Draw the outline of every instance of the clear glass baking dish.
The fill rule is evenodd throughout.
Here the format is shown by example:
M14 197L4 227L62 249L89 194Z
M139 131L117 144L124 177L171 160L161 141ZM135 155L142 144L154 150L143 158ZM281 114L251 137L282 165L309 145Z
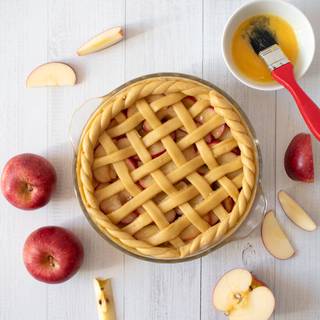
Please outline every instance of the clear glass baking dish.
M245 114L237 103L225 92L211 83L190 75L175 73L157 73L143 76L129 81L104 96L89 99L77 109L72 116L69 132L69 138L72 144L74 150L73 177L75 193L80 204L82 210L87 219L92 226L105 240L118 249L125 253L140 259L155 262L170 263L187 261L201 257L212 251L222 247L230 242L246 238L251 232L259 226L266 209L266 199L262 190L261 183L262 162L260 148L254 130ZM141 80L149 79L154 77L174 77L185 78L196 81L219 92L229 99L246 122L256 147L256 163L257 167L256 184L256 191L250 211L242 219L242 220L234 229L230 230L220 242L197 252L193 255L182 258L174 259L160 259L137 254L130 251L116 243L100 230L92 220L83 203L78 189L76 173L76 163L78 144L83 130L91 116L106 98L116 94L124 88Z

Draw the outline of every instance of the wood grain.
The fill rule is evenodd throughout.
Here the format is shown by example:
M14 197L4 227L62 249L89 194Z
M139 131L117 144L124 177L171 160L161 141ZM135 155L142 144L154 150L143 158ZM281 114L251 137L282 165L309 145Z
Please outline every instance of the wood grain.
M223 315L214 311L211 302L212 286L224 272L238 266L246 266L271 287L276 295L277 308L272 320L320 319L320 277L318 272L320 245L319 231L307 233L299 229L286 219L276 199L277 190L284 189L297 199L319 224L318 201L320 194L319 182L307 185L289 180L283 168L283 157L287 144L296 133L307 130L290 96L285 91L263 92L250 89L241 84L229 73L222 59L220 43L224 25L233 11L247 1L241 0L148 0L88 0L30 1L13 0L0 2L0 36L1 40L0 61L2 79L0 89L1 116L0 121L0 170L11 156L24 152L38 153L48 157L56 167L59 181L56 194L48 206L33 213L25 213L11 207L1 195L0 243L1 261L0 276L0 320L23 319L42 320L97 319L92 281L93 277L112 277L117 316L121 320L181 320L226 319ZM245 240L233 242L201 259L181 264L166 265L144 262L123 254L104 241L86 221L74 195L72 168L74 155L68 136L68 128L74 110L88 98L103 95L126 81L141 75L156 72L179 72L192 74L210 81L224 90L236 100L252 122L260 144L263 163L262 184L270 209L276 209L278 217L297 249L297 256L287 261L278 261L269 256L262 246L258 229ZM22 263L21 252L24 240L33 229L47 224L64 226L74 231L84 243L86 255L83 267L75 277L62 285L50 286L35 281L27 273ZM79 82L74 88L25 89L25 78L34 67L48 61L65 61L76 69ZM75 51L86 40L105 29L117 25L125 26L126 40L104 51L84 57L77 57ZM319 84L320 54L317 50L312 66L301 83L316 101L320 101ZM291 1L304 11L313 24L318 42L320 41L318 14L320 5L317 1ZM320 176L320 144L314 140L316 179Z
M125 56L126 66L125 72L126 81L143 74L169 71L190 73L201 77L202 73L202 23L202 7L199 1L184 1L183 7L179 1L147 1L142 7L140 1L127 1L126 12L126 19L127 39ZM125 281L125 319L131 320L136 319L180 319L191 320L200 318L200 260L184 264L166 265L142 262L134 258L125 257L124 273ZM190 34L195 36L190 42Z

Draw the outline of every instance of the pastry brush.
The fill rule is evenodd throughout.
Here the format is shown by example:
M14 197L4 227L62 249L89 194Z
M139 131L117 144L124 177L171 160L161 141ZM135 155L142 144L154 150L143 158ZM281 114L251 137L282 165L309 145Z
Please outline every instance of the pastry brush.
M249 31L248 30L248 35L250 43L255 53L261 57L267 65L271 72L273 78L287 89L293 97L306 123L310 130L317 139L320 140L320 110L317 106L298 84L295 78L293 70L293 65L286 56L278 44L275 36L271 30L266 27L256 26Z

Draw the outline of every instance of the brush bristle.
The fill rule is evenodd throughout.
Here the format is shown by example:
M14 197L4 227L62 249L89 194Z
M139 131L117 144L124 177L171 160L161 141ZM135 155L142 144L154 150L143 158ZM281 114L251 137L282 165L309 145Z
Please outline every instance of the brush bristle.
M248 33L249 40L252 47L256 54L258 54L265 49L277 43L275 35L267 28L264 28L260 26L256 26L251 30Z

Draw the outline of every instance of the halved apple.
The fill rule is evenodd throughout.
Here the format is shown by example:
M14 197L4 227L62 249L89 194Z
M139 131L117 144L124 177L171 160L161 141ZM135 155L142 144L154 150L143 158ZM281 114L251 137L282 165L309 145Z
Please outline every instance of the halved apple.
M268 320L274 310L275 304L275 300L273 294L270 289L260 284L263 283L257 280L253 286L255 279L250 272L244 269L235 269L226 273L218 282L213 293L213 304L215 308L223 312L228 316L230 320Z
M303 229L307 231L314 231L317 227L315 223L311 218L297 202L289 196L286 192L282 191L281 190L278 194L279 201L283 210L288 217L293 222L298 226Z
M273 211L268 211L264 217L262 224L261 230L262 240L267 251L276 258L281 259L288 259L294 255L295 251L281 227Z
M68 65L64 63L56 62L51 62L49 63L43 64L34 69L29 75L26 81L26 86L29 88L34 87L57 86L71 86L75 85L76 81L76 75L74 70Z
M97 35L88 41L77 50L77 55L82 56L102 50L113 45L117 43L123 39L123 29L120 27L116 27L109 29Z

